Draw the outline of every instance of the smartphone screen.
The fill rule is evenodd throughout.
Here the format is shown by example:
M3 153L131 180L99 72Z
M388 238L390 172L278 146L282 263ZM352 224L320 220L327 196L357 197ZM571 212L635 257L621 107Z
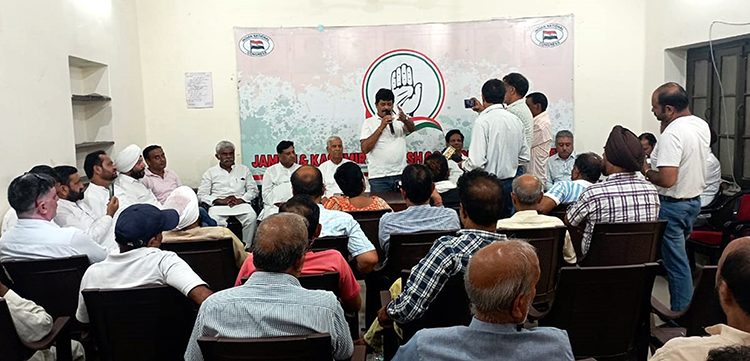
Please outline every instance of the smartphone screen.
M465 108L473 108L474 106L474 99L464 99L464 104Z

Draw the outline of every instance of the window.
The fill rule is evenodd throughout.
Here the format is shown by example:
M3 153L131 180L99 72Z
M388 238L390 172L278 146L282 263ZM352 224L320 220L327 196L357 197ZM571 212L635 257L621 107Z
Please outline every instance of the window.
M733 176L744 189L750 187L750 156L746 156L750 151L750 125L746 124L750 111L750 64L748 57L750 50L750 38L713 45L716 67L721 75L721 85L714 71L709 46L689 50L687 62L687 90L691 97L690 107L693 113L707 121L719 138L712 146L712 151L720 160L723 178L730 181Z

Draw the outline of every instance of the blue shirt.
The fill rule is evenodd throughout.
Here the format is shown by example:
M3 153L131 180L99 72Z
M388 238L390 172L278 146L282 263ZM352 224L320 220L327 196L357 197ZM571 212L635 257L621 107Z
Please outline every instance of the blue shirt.
M322 205L319 204L320 212L319 223L321 226L321 231L319 237L336 236L348 236L348 250L351 256L355 257L366 252L375 250L374 246L369 240L362 230L358 222L349 214L345 212L325 209Z
M571 181L571 174L576 157L576 153L572 153L566 160L561 159L558 154L556 154L550 157L547 162L547 173L545 189L550 189L555 183L566 180Z
M561 181L554 184L544 195L554 201L556 205L574 203L578 200L585 189L592 184L586 180L582 179L580 179L573 181Z
M379 224L379 241L383 250L387 253L389 246L390 235L394 233L413 233L422 231L433 230L437 231L444 230L456 230L460 229L460 223L456 211L450 208L436 207L426 204L422 205L411 206L402 211L385 213L381 218Z
M550 327L540 327L518 330L516 324L495 324L484 322L474 318L469 326L461 326L420 330L405 345L401 346L392 361L413 360L428 360L432 361L467 360L481 361L486 360L512 360L516 361L533 360L574 360L570 343L566 331Z

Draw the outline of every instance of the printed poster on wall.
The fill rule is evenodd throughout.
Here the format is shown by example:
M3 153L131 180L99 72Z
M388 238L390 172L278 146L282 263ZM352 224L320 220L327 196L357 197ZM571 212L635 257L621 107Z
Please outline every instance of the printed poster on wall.
M300 164L318 165L327 159L325 148L327 137L338 134L343 140L345 157L365 166L365 155L360 152L360 135L362 122L374 113L374 94L381 88L393 89L397 103L414 119L418 130L407 136L408 163L419 163L432 152L445 148L444 134L451 129L459 129L466 137L464 148L468 149L475 112L464 107L464 99L475 97L481 100L481 87L486 80L502 77L510 72L518 72L529 78L530 90L544 93L548 98L553 133L573 127L573 15L441 24L317 28L235 28L235 37L243 163L251 168L256 180L260 181L266 168L278 162L275 147L282 140L293 140Z

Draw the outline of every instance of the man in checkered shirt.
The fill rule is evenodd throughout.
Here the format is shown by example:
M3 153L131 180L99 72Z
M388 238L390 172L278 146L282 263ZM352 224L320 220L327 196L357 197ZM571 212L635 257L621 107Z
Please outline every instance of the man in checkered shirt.
M584 229L581 249L584 255L587 253L591 240L592 231L596 223L611 222L654 222L658 218L660 203L656 188L650 183L637 177L635 172L640 171L644 156L640 143L634 133L627 129L620 126L615 126L610 133L604 148L603 161L604 165L603 170L608 177L604 182L594 184L588 187L581 195L578 201L570 206L567 211L565 222L572 226Z

